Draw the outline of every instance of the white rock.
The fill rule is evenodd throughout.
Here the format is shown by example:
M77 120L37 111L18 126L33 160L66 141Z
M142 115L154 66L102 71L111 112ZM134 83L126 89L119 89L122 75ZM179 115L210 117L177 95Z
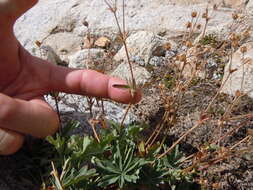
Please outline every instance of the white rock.
M72 33L65 32L61 32L59 33L53 34L46 38L43 42L44 45L48 45L53 48L58 55L70 54L80 50L80 49L82 42L82 38L77 36Z
M30 51L31 51L34 46L34 42L37 40L41 40L45 37L50 34L50 33L60 22L63 17L66 17L67 13L71 10L71 8L79 2L79 0L40 0L37 5L27 12L21 17L17 21L14 28L15 33L17 37L24 46Z
M108 9L104 1L92 0L40 0L38 4L19 19L15 26L15 33L23 45L30 51L33 47L33 42L36 40L41 40L48 35L61 32L71 32L76 35L84 36L87 32L87 28L83 26L82 22L84 19L88 21L92 33L103 35L104 34L109 37L118 32L116 24L112 14ZM148 30L156 33L164 30L171 31L170 33L174 35L185 30L185 23L191 19L191 12L194 10L203 13L206 7L206 3L190 5L186 5L160 0L128 0L126 7L126 16L125 14L127 29L129 31ZM213 17L208 25L208 30L221 31L232 21L231 14L234 10L227 9L225 10L221 9L211 16ZM122 20L121 8L119 6L119 20ZM203 23L203 19L199 20Z
M37 57L41 57L40 58L56 65L58 65L62 63L62 61L58 55L57 55L55 51L51 46L47 45L42 45L36 49L33 50L35 50L34 53Z
M102 58L104 55L104 50L102 49L83 49L70 56L69 57L69 67L74 68L81 68L79 69L87 68L88 65L87 65L89 61L93 61L91 60Z
M117 105L111 102L104 102L104 106L106 118L109 120L111 120L118 123L122 123L121 122L123 118L125 113L125 109L124 109ZM126 117L124 123L125 125L129 124L138 120L137 116L135 115L130 111ZM97 110L99 109L97 108L96 108Z
M64 117L66 115L71 116L72 121L73 120L77 120L81 122L83 126L88 127L87 123L90 118L90 117L87 100L84 96L61 93L60 94L60 99L61 99L58 104L60 112ZM105 116L108 120L112 120L115 122L120 123L122 120L125 113L125 109L111 102L104 101L104 104ZM130 111L126 117L124 124L129 124L135 121L137 121L137 116L136 116ZM97 106L95 103L92 110L93 116L95 118L100 115L101 115L101 107L97 107ZM56 109L55 100L50 96L46 96L46 99L48 103Z
M156 47L160 46L166 42L166 40L156 35L152 32L142 31L140 31L132 35L127 39L126 44L127 42L128 51L130 55L130 57L138 56L144 59L144 60L147 65L152 55L152 53L155 49ZM124 47L122 47L119 51L114 57L115 60L118 61L122 60L126 60L126 55Z
M247 93L249 97L253 98L253 46L253 42L250 42L243 45L247 47L247 51L243 57L242 52L241 54L240 49L233 54L233 57L231 65L228 63L225 68L223 80L223 85L225 82L222 92L229 94L234 96L236 92L238 90L244 93ZM229 70L230 66L232 70L237 69L239 69L230 75L229 74Z
M134 75L137 85L141 85L146 83L151 77L151 75L145 68L140 66L136 64L132 64L133 71ZM111 75L117 77L118 77L125 80L128 79L128 80L131 79L131 74L129 69L129 65L126 63L122 63L117 67Z
M188 5L193 4L207 3L209 2L211 4L216 4L220 6L230 7L237 8L242 5L246 4L247 0L171 0L171 2L178 4Z

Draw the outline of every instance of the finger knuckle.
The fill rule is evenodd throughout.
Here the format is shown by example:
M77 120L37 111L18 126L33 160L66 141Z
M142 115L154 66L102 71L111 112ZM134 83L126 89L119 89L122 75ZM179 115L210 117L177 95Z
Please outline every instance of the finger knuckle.
M12 102L11 98L3 94L0 94L0 123L4 123L8 122L11 118L14 111L13 100Z

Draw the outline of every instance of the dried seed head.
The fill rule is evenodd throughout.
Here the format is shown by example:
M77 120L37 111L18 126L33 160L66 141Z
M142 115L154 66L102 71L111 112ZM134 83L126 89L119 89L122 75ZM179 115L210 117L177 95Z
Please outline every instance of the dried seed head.
M240 16L236 13L232 13L232 16L233 20L237 20L239 17Z
M189 48L191 48L193 45L191 41L186 41L186 44L185 45Z
M85 19L82 23L84 26L88 28L89 26L89 24Z
M240 49L240 52L243 54L247 52L247 47L246 46L242 46Z
M194 18L197 16L197 13L198 12L194 11L191 13L191 17Z
M217 11L218 9L218 8L217 4L214 4L213 6L213 10Z
M192 23L188 21L186 24L186 28L191 28L192 27Z
M229 36L229 40L233 41L237 41L238 40L238 36L234 33L233 33Z
M197 25L197 29L201 29L201 26L203 25L199 24Z
M250 30L249 29L245 30L242 34L243 38L249 38L250 36Z
M234 33L233 33L229 36L229 40L234 41L236 37L235 38L236 34Z
M237 90L235 93L236 98L237 97L241 96L241 94L240 90Z
M202 16L202 18L207 19L208 17L208 13L203 13Z
M158 87L162 90L165 88L165 84L161 83L159 83Z
M168 51L169 50L171 50L171 46L172 48L171 43L167 42L169 43L164 44L163 47L164 49Z
M231 42L233 43L231 44L233 48L237 48L239 46L239 42L236 40Z
M42 44L40 41L36 40L35 43L39 48Z
M177 60L182 62L186 62L186 54L182 54L177 56Z

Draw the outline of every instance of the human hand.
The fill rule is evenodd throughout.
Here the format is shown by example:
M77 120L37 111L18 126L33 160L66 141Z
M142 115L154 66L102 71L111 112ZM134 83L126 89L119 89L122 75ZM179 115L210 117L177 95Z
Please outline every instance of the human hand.
M37 0L0 0L0 89L0 155L6 155L15 153L22 145L24 139L24 135L31 135L35 137L42 138L53 134L57 131L59 124L58 117L54 110L43 100L43 95L47 94L52 91L56 91L84 95L111 99L123 103L131 102L135 103L139 101L141 96L139 91L134 98L131 97L130 92L112 87L115 84L125 84L119 79L107 76L92 70L78 70L57 66L40 59L29 54L20 44L14 35L13 30L13 26L17 18L31 7L37 3Z

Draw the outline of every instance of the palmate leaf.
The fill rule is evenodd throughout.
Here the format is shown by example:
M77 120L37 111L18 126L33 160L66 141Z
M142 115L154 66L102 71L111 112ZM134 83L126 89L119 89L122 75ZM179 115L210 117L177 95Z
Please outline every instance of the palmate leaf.
M92 177L96 176L97 174L95 169L89 169L87 168L89 167L85 166L83 167L78 171L74 171L76 170L72 169L71 174L72 175L70 175L65 179L63 179L63 184L64 188L67 188L73 185L76 185L81 182L83 183L86 179L87 180Z
M79 128L80 127L80 123L81 122L72 120L70 121L65 125L67 126L64 126L61 130L61 136L67 138L71 137L70 136L69 134L75 129Z
M111 160L101 160L97 158L93 158L93 163L99 168L100 174L101 176L106 175L106 177L99 178L99 182L100 186L105 187L105 185L112 184L117 184L120 188L124 187L127 183L136 183L139 178L139 174L142 167L144 165L148 163L144 159L136 157L134 157L134 154L135 146L127 144L126 144L121 147L120 146L121 141L116 141L116 144L114 149L113 150Z
M51 136L49 136L45 139L51 144L52 144L60 155L63 155L65 150L66 140L63 136L62 138L58 133L55 138Z
M136 181L140 178L138 176L132 175L125 175L124 177L127 182L132 182L136 183Z
M101 178L99 183L97 184L102 187L106 187L106 186L114 184L119 180L120 176L116 175L105 175L105 176Z
M94 164L103 170L108 173L115 174L121 174L121 170L120 172L119 168L115 167L115 166L112 162L111 160L103 160L103 161L97 158L93 158L92 161L93 165Z

